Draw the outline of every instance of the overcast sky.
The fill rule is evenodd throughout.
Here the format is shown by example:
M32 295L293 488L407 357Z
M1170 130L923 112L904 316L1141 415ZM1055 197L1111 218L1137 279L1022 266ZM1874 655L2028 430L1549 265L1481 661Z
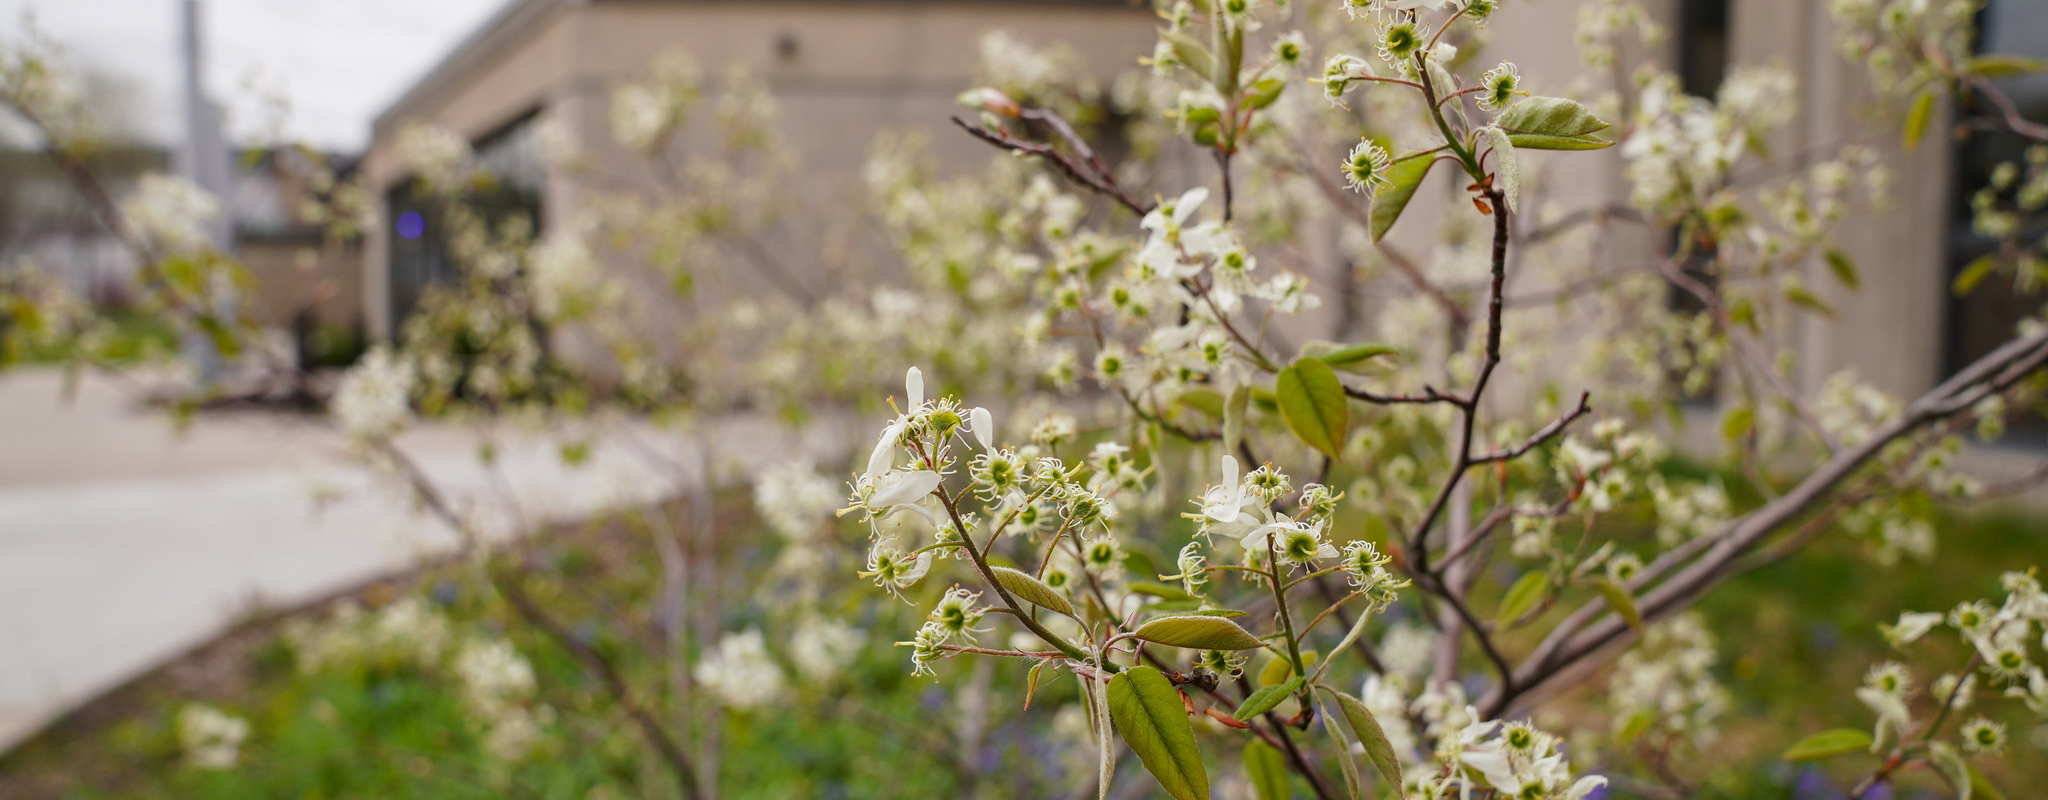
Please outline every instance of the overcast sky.
M354 150L365 145L373 118L506 0L202 0L203 30L207 48L206 81L215 99L228 107L230 134L239 137L266 127L265 94L279 88L290 100L289 134L324 147ZM9 40L19 35L23 10L33 10L39 27L61 42L83 68L132 80L140 94L139 115L151 138L168 143L182 130L179 102L178 15L183 0L0 0L0 30Z

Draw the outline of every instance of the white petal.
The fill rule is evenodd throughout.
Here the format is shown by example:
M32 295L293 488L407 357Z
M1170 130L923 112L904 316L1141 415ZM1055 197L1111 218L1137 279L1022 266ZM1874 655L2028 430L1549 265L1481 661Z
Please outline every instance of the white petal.
M969 414L971 429L977 440L985 450L993 450L993 439L994 435L992 416L988 410L982 407L974 407Z
M918 367L911 366L906 373L906 391L910 408L906 409L906 413L922 404L924 397L924 383L921 371Z
M1220 459L1223 473L1223 481L1221 485L1228 487L1240 486L1240 476L1239 465L1234 456L1225 455Z
M1195 187L1182 195L1176 202L1174 221L1178 223L1184 223L1206 200L1210 191L1205 187Z
M1567 800L1581 800L1589 796L1595 789L1605 786L1608 782L1604 776L1588 776L1581 778L1571 787L1566 796Z
M913 502L931 493L942 482L942 477L938 472L927 470L891 473L877 489L868 504L870 508L883 509Z
M871 454L865 473L866 477L873 478L889 470L893 464L897 443L902 431L904 423L900 418L885 429Z

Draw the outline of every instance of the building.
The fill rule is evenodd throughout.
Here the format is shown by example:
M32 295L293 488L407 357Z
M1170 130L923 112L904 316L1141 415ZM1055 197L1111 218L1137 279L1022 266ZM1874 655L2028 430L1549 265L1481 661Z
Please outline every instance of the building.
M876 133L901 128L927 131L941 157L986 159L986 146L949 132L955 96L971 85L981 33L999 29L1037 43L1064 42L1087 57L1090 68L1109 76L1150 50L1157 18L1146 4L1123 0L870 0L829 3L798 0L512 0L377 118L362 168L369 190L380 200L383 223L367 237L364 300L372 332L389 337L397 310L410 307L421 287L444 269L425 248L390 235L408 178L396 153L397 134L408 122L430 123L470 139L480 159L513 176L507 183L530 196L543 229L567 220L578 202L577 181L538 161L531 127L544 114L563 125L597 160L627 161L608 130L609 92L618 82L645 79L663 54L686 51L709 76L738 65L765 83L779 106L784 139L808 165L831 164L837 178L856 178Z
M977 32L1001 27L1030 42L1065 41L1107 74L1150 52L1158 22L1146 3L971 0L878 0L832 3L797 0L515 0L379 117L363 169L372 191L387 202L385 221L366 241L365 308L374 332L389 336L394 317L433 269L407 264L403 245L390 236L389 202L405 177L393 152L395 133L407 121L435 122L471 138L485 158L516 161L532 141L520 131L541 110L567 120L583 143L609 143L604 114L609 84L644 77L664 50L686 49L709 70L737 63L765 78L784 108L786 133L809 163L858 165L874 132L891 126L925 130L944 153L973 158L982 145L944 129L954 93L969 85ZM1969 229L1967 202L2001 146L1982 136L1958 146L1945 136L1932 136L1909 154L1891 139L1885 156L1894 169L1894 199L1887 210L1860 217L1838 232L1838 242L1862 273L1860 289L1839 286L1815 263L1810 284L1834 310L1833 322L1793 325L1784 343L1802 356L1792 381L1809 392L1837 370L1854 367L1864 379L1896 396L1913 397L1997 342L2040 302L1994 287L1962 301L1948 287L1957 270L1986 247ZM1774 0L1644 0L1643 5L1670 33L1656 56L1682 76L1688 92L1711 96L1729 71L1753 64L1788 69L1798 81L1798 106L1770 150L1779 154L1826 152L1868 128L1870 92L1858 66L1841 57L1827 3ZM1503 3L1484 57L1506 59L1559 88L1584 70L1573 42L1579 1ZM2000 52L2048 56L2048 7L2025 0L1989 0L1983 13L1984 46ZM1618 155L1611 151L1574 160L1583 171L1554 196L1590 208L1625 203L1628 192ZM531 186L543 226L558 224L578 201L574 182L534 166ZM2048 115L2048 84L2033 78L2009 86L2028 113ZM1430 226L1405 223L1397 235L1412 236ZM1651 252L1647 234L1637 234L1637 252ZM1930 130L1946 131L1944 108Z

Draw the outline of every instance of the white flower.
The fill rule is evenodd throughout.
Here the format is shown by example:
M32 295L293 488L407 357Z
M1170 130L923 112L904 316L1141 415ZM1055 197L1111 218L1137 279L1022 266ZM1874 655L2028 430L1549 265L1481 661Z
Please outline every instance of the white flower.
M1257 525L1257 519L1243 510L1247 494L1241 481L1238 462L1233 456L1225 455L1221 457L1223 482L1208 489L1202 499L1203 528L1205 532L1219 533L1228 536L1243 536Z
M929 624L937 625L944 633L947 640L958 639L971 643L975 642L975 634L988 630L976 627L988 610L976 605L980 594L956 586L948 590L929 615Z
M219 217L222 210L220 201L189 180L180 176L151 173L142 176L134 193L121 202L121 213L137 234L159 250L166 252L188 251L209 245L206 224Z
M449 187L466 179L472 154L469 143L461 136L447 129L432 125L411 124L400 131L396 141L396 150L402 162L430 184Z
M1172 238L1168 231L1176 231L1186 223L1207 198L1209 191L1206 187L1197 187L1184 193L1174 200L1164 201L1146 214L1141 221L1141 228L1159 237Z
M239 750L249 731L249 723L244 719L227 714L214 707L201 703L187 703L178 713L176 723L179 743L189 763L198 769L217 770L233 767L239 758Z
M924 382L921 370L917 367L913 366L907 370L905 381L907 401L909 405L905 413L914 413L917 408L923 404L924 398Z
M894 459L900 438L908 423L907 417L899 417L886 426L870 456L863 477L869 479L877 478L892 468Z
M2004 725L1980 716L1972 719L1962 726L1960 731L1965 749L1973 753L1983 753L1996 754L2004 749L2006 738L2006 730Z
M547 237L529 255L527 279L537 312L545 319L564 319L578 316L597 290L602 278L598 262L580 237L572 235Z
M1483 75L1481 81L1482 89L1479 93L1477 103L1480 108L1496 112L1503 111L1516 100L1517 95L1521 94L1519 69L1514 63L1503 61Z
M930 494L939 486L943 478L938 472L927 470L891 472L881 477L876 483L873 494L868 497L864 505L870 512L878 514L899 506L910 505Z
M1348 187L1355 191L1370 195L1376 188L1390 184L1386 174L1391 162L1391 157L1386 149L1372 140L1361 140L1349 153L1343 166L1342 173Z
M331 401L330 411L345 432L354 437L371 437L394 434L410 416L409 399L416 381L416 373L410 360L395 355L385 345L377 345L343 376Z
M531 694L535 687L535 679L530 663L508 642L500 640L469 639L456 655L454 669L462 683L465 701L473 712L489 722L504 715L521 700Z
M970 410L969 417L971 431L984 450L993 450L996 433L991 414L985 407L976 407Z
M933 558L932 551L922 552L913 557L898 546L893 538L886 538L871 549L867 564L867 569L858 573L861 577L874 579L878 586L900 596L900 590L916 584L929 571Z
M756 511L770 527L792 542L802 542L817 538L824 529L823 523L830 519L840 499L840 494L832 481L819 474L808 463L792 462L763 469L756 475L754 490Z
M1896 625L1888 626L1879 625L1880 630L1888 641L1895 646L1901 646L1914 642L1943 622L1945 616L1938 612L1907 612L1901 614Z
M835 620L813 618L807 620L799 626L791 643L789 654L798 671L805 679L817 683L829 682L850 665L859 654L864 640L860 631Z
M726 706L736 709L755 708L776 700L784 693L785 685L781 668L768 653L763 636L758 629L750 629L742 633L728 634L721 639L715 651L699 662L691 674Z

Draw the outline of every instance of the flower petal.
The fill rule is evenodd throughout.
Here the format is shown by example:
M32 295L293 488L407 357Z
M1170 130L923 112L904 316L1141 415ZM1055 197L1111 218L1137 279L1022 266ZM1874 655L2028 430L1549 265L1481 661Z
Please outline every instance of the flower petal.
M969 413L970 423L972 432L984 450L993 450L993 439L995 434L993 428L992 414L986 409L982 407L975 407Z
M914 502L931 493L942 482L942 475L929 469L894 473L887 475L868 502L870 509L885 509Z

